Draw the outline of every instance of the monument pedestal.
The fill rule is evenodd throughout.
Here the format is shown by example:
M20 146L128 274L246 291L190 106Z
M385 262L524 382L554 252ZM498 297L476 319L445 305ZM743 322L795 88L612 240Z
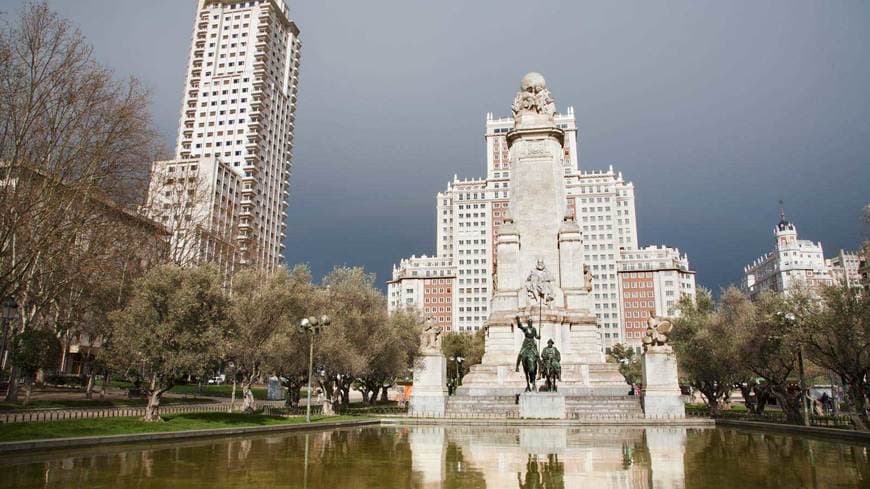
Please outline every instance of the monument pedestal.
M448 395L446 386L447 372L447 361L440 352L428 352L419 357L415 365L413 375L414 382L409 404L409 415L416 416L444 417L445 413Z
M564 395L558 392L525 392L519 396L520 413L520 417L526 419L566 419L566 404Z
M671 346L652 346L643 354L642 367L644 390L643 404L644 408L644 414L646 418L662 418L681 419L685 417L685 408L678 382L677 360Z

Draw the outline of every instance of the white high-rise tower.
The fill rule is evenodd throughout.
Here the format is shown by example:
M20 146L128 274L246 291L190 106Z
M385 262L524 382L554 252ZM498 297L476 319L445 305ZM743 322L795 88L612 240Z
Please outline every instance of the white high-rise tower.
M269 270L282 261L288 203L295 114L298 88L300 49L299 28L290 20L284 0L199 0L186 79L175 160L153 164L148 207L153 216L173 227L174 248L191 248L190 256L197 261L240 262ZM178 181L178 166L195 169L198 174ZM182 204L177 195L191 193L202 197ZM200 210L189 217L188 206Z

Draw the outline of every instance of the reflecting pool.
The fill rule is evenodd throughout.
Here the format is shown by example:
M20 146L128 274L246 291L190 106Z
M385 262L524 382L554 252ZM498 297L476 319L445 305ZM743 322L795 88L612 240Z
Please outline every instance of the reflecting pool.
M583 427L398 426L374 427L250 437L239 437L144 445L131 445L0 457L0 488L182 488L237 489L303 488L320 489L363 488L509 488L532 489L593 488L793 488L870 487L870 447L730 429Z

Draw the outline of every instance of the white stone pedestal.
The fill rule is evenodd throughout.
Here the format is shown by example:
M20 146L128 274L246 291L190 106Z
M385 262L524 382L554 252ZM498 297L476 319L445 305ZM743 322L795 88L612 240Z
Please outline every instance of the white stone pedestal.
M446 411L447 395L446 381L447 375L447 363L442 353L425 353L416 361L413 376L414 382L409 404L409 415L414 416L444 417Z
M680 419L685 417L685 407L682 399L678 381L677 361L672 349L666 345L662 346L651 347L643 355L642 363L643 371L644 397L643 396L644 413L646 418L663 418Z
M519 401L520 409L520 417L527 419L565 419L566 415L566 404L564 395L557 392L527 392L520 395Z

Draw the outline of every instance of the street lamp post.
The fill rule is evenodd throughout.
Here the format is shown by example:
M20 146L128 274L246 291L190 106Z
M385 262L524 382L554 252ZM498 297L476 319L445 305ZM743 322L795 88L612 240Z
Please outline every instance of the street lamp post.
M327 314L318 318L314 316L302 319L298 328L298 331L307 335L309 339L309 361L308 378L307 397L306 422L310 423L311 403L312 395L311 380L313 373L313 344L314 336L320 333L321 329L329 325L331 321Z
M809 393L806 386L804 361L803 354L803 345L799 343L798 347L799 385L801 392L801 401L802 419L804 426L810 426L809 415ZM777 316L781 317L787 324L793 324L796 320L796 316L792 313L786 313L778 312Z
M461 380L460 374L460 370L461 364L465 359L459 355L450 357L451 361L455 362L456 366L456 375L455 377L456 381L455 385L458 387Z

